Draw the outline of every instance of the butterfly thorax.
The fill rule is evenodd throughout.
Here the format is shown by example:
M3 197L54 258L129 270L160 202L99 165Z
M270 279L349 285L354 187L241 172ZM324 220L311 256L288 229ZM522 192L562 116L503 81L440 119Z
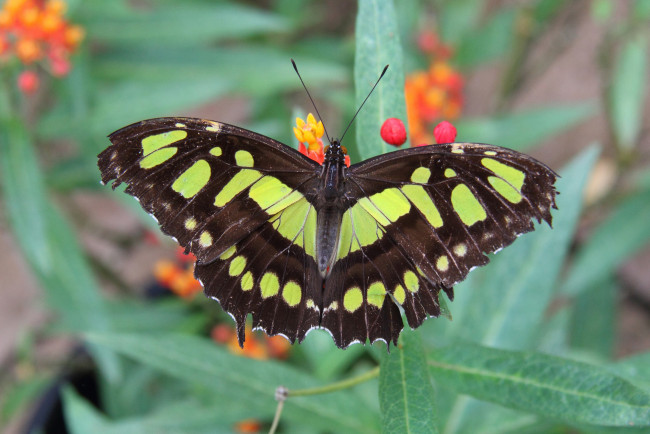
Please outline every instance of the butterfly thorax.
M320 186L316 203L317 219L316 252L319 271L324 278L328 275L336 257L338 246L342 216L346 206L343 192L345 181L345 155L346 151L337 140L333 140L331 146L327 147L320 177Z

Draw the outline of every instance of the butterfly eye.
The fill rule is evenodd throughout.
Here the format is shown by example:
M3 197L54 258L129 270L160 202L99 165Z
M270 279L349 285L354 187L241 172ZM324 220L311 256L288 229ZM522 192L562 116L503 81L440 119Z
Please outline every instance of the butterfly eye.
M330 147L328 144L324 149L324 152L327 153Z
M347 155L348 153L347 148L345 146L341 146L341 149L344 155Z

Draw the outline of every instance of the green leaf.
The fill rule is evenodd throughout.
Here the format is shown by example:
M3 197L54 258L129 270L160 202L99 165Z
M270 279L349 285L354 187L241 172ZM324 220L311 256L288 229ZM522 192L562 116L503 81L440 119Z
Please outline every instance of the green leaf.
M646 83L648 75L647 68L647 34L640 31L637 35L626 41L615 65L609 94L610 110L613 131L618 143L623 149L630 150L636 146L641 128L643 116L643 105Z
M47 272L52 270L52 254L46 236L47 215L46 211L48 207L40 168L30 139L24 126L17 120L9 120L3 119L0 123L0 178L2 182L4 202L11 229L23 253L32 266Z
M148 302L129 300L110 301L107 305L109 315L115 325L114 329L119 332L143 332L180 331L194 318L198 316L199 325L206 325L209 320L204 314L192 314L187 302L174 298Z
M429 364L434 381L465 394L511 408L525 411L543 416L572 422L611 426L650 426L650 395L623 379L599 367L541 354L500 350L468 344L462 344L433 351L429 357Z
M591 288L581 293L574 301L570 340L572 348L587 351L608 361L613 355L615 339L618 286L614 280L607 279L597 283Z
M92 29L91 36L103 44L146 45L168 46L188 45L192 46L202 43L214 42L219 40L240 38L272 32L286 32L290 30L289 22L280 16L266 11L239 4L220 3L207 4L179 4L165 5L149 9L114 11L84 9L86 13L79 17L86 27Z
M650 393L650 352L634 355L621 360L616 363L609 366L610 371L626 379L639 387L643 388L646 392Z
M303 76L313 90L318 83L346 83L349 71L341 63L319 57L294 56L295 53L265 46L246 45L248 46L185 49L170 47L153 47L145 51L126 47L99 55L95 59L96 74L103 79L109 80L151 82L164 82L172 79L177 80L186 79L189 75L195 80L206 80L217 77L233 83L233 87L239 91L262 96L272 95L282 91L303 88L290 63L290 58L294 57Z
M430 379L419 333L415 331L404 331L400 338L400 345L391 353L385 354L382 359L379 381L379 393L384 433L437 433L436 416L436 411L434 399L434 390Z
M483 10L481 0L456 0L443 2L443 6L438 8L440 18L437 22L441 38L445 43L453 45L458 45L465 36L467 29L474 28L480 17Z
M614 211L594 232L576 254L575 261L561 289L562 294L575 295L580 293L595 284L606 279L613 274L618 266L650 241L650 196L650 190L645 190L633 195L621 203Z
M311 371L317 377L322 380L331 380L338 377L344 372L349 369L351 364L362 356L366 352L366 348L361 345L354 345L349 347L343 352L338 349L334 343L330 334L323 330L314 330L309 333L309 338L302 342L297 349L308 359L312 367Z
M455 62L460 66L467 69L475 67L482 63L494 60L505 54L511 49L513 41L515 35L514 28L516 12L515 8L507 8L493 15L485 25L479 27L467 32L464 36L460 45L454 57Z
M64 219L47 198L36 156L23 126L15 121L3 121L0 130L0 164L3 188L13 232L27 260L34 271L45 291L45 298L51 308L55 309L68 329L76 331L106 331L110 329L110 323L96 282L74 235ZM106 376L113 381L119 378L119 362L108 350L90 348Z
M595 113L594 104L587 103L578 105L568 106L539 108L493 118L479 119L463 119L455 122L458 132L457 141L464 141L486 143L490 143L521 151L550 138L554 135L586 119Z
M633 8L631 11L633 17L641 21L650 19L650 1L646 0L635 0Z
M73 388L68 386L63 389L63 406L66 425L73 434L84 434L88 433L101 434L178 433L196 434L201 433L232 433L232 414L223 407L206 407L206 403L197 402L193 398L181 403L162 407L151 413L144 416L126 418L118 420L110 420L76 392ZM239 414L242 421L245 417L241 410L234 414Z
M69 115L64 109L56 110L44 119L39 131L43 136L73 136L87 134L95 138L103 137L124 126L140 120L159 116L182 115L184 110L223 95L230 90L231 83L220 78L190 80L173 78L163 82L145 83L134 81L123 81L118 85L98 90L97 95L98 102L88 117L76 118L76 124L64 121ZM105 142L95 142L97 150L102 149L109 143Z
M220 397L226 390L230 399L249 410L251 418L271 418L275 410L274 392L281 385L293 389L311 388L319 385L318 381L301 371L282 364L270 361L259 361L236 356L208 341L191 336L168 334L153 336L133 334L89 334L89 341L107 347L172 376L202 387L210 393ZM309 397L290 397L286 403L283 415L284 419L336 432L376 432L378 415L366 407L355 395L353 391L341 391L334 394L323 395L316 399Z
M33 404L44 392L51 383L52 379L41 374L37 374L34 376L20 381L19 383L11 385L3 385L2 398L0 402L0 425L4 426L9 421L19 416L28 406Z
M380 128L385 120L392 117L401 119L406 124L406 108L404 94L404 79L403 59L395 13L392 0L360 0L356 23L356 51L354 71L356 99L358 107L364 101L385 65L391 64L383 79L358 115L356 122L357 134L357 148L363 160L389 151L391 147L381 139Z

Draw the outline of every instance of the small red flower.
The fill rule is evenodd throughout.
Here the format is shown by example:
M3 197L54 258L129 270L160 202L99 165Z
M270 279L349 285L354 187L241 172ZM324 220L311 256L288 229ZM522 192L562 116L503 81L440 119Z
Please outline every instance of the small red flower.
M406 139L406 130L404 124L400 119L396 118L388 118L383 124L380 131L380 134L383 140L387 143L394 146L400 146L405 143Z
M433 132L435 140L437 144L448 143L452 143L455 139L457 134L457 130L451 123L446 121L442 121L435 127Z
M38 89L39 85L39 78L36 72L29 70L21 72L18 78L18 86L21 91L27 95L31 95Z

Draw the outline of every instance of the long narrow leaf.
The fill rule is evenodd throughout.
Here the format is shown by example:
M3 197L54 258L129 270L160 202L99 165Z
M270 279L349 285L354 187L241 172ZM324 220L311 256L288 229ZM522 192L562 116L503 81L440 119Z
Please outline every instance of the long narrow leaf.
M210 4L187 3L166 5L148 10L113 11L112 13L103 8L90 7L82 8L80 18L87 27L93 30L91 36L105 44L173 45L184 45L206 43L228 38L237 38L272 32L285 32L290 30L290 23L282 17L264 10L243 5L219 2Z
M391 64L388 71L357 117L357 148L362 160L389 151L389 146L380 138L380 128L385 120L392 117L399 118L406 124L406 109L404 95L404 76L402 52L393 4L391 0L360 0L356 23L356 51L354 73L357 105L361 104L376 81L385 65Z
M283 385L291 390L315 387L320 383L305 373L285 365L268 361L258 361L235 356L207 341L190 336L170 334L155 336L132 334L92 334L87 337L92 342L107 347L174 377L208 388L214 394L236 400L250 411L250 417L265 417L273 414L275 407L274 393L277 387ZM377 421L378 415L367 407L350 391L340 391L335 394L312 397L292 397L286 402L283 418L338 432L352 432L369 433L378 431Z
M610 426L650 426L650 395L623 379L603 369L594 366L542 354L506 351L466 344L439 349L430 354L429 363L434 380L461 393L509 407L552 418L573 422Z
M543 107L506 115L492 119L468 119L455 122L458 130L458 141L464 141L489 143L507 147L518 150L524 150L586 119L595 112L593 104L584 103L579 105L556 107Z
M601 224L577 253L575 261L567 278L561 289L564 294L571 295L579 294L589 287L611 276L619 265L646 244L650 241L650 189L639 193L630 197L620 204L610 217Z
M636 36L626 41L615 66L609 96L610 108L614 133L620 146L629 150L635 146L641 128L643 112L643 105L646 83L648 79L647 66L648 62L647 45L647 33L639 32Z
M392 352L383 356L381 367L379 383L379 393L383 424L383 433L434 433L438 432L436 424L436 412L434 398L435 393L430 379L419 333L414 331L404 331L401 336L399 347Z
M14 235L45 291L45 299L61 318L65 326L74 331L106 331L110 329L110 323L97 285L74 235L64 219L47 198L37 159L24 127L19 122L2 122L0 136L0 166L5 199ZM119 378L119 362L108 350L91 348L106 377L113 381Z
M9 221L15 238L28 261L45 272L49 272L52 267L52 255L46 237L47 213L47 203L41 173L32 144L23 125L18 120L1 120L0 125L0 177L3 189L4 203Z

